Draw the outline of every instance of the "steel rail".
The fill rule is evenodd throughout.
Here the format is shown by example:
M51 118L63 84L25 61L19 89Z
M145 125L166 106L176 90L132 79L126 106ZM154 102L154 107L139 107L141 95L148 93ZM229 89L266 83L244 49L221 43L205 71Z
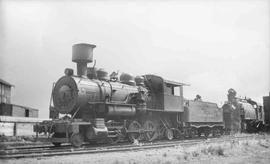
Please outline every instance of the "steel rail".
M55 147L53 146L41 148L31 148L31 147L28 149L10 149L2 151L2 153L0 153L0 155L16 154L20 154L24 153L26 154L35 153L54 152L70 151L70 150L74 151L85 150L106 149L115 149L123 147L130 147L139 146L125 143L124 144L112 145L96 145L94 146L90 145L86 145L80 148L75 148L70 145L66 145L65 147ZM159 145L163 144L182 143L186 143L197 142L202 141L202 139L196 140L180 140L168 141L162 141L149 143L140 143L140 145Z
M74 148L70 146L66 148L42 149L38 150L39 149L31 149L27 151L27 149L24 150L26 151L16 151L16 149L12 151L8 151L4 153L0 154L0 159L22 158L29 158L45 156L54 156L78 154L88 154L99 153L114 152L129 151L140 150L149 149L162 148L178 146L189 146L201 143L221 142L228 141L232 141L236 139L244 139L253 138L254 136L231 136L228 138L212 138L204 139L206 138L200 139L182 140L162 141L150 143L142 143L138 145L125 144L121 145L111 146L100 146L90 147L89 145L81 148Z
M72 147L71 144L66 144L62 145L59 147L57 147L51 144L45 144L47 145L42 145L24 146L9 146L3 150L7 151L9 150L11 151L16 150L37 149L57 149L65 147ZM124 145L130 145L130 143L124 142L120 142L122 143L117 143L117 145L113 144L97 143L93 144L85 143L82 145L85 147L90 147L88 146L95 147L101 147L112 146L116 147ZM166 140L161 140L150 142L139 142L142 144L148 144L165 143L169 142L168 143L175 141L189 142L191 140L201 140L206 138L193 138L191 139L180 140L178 139L174 139L170 141Z

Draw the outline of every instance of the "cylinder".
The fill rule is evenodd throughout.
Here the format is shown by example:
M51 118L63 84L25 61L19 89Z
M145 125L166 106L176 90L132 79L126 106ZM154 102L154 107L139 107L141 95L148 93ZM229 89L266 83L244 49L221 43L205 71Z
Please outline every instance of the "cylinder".
M76 63L77 63L77 75L80 76L86 76L87 74L87 63L92 62L93 60L93 49L97 46L95 45L83 43L79 43L81 44L74 44L72 47L72 61Z

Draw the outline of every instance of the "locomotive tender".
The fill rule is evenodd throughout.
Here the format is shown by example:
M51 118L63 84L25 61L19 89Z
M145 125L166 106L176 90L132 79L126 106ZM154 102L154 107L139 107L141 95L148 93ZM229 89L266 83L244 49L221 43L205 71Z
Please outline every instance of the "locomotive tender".
M185 100L183 96L183 88L186 84L168 80L156 75L149 74L141 76L134 77L128 74L124 73L119 78L113 74L109 77L108 73L103 69L98 69L94 67L87 67L87 63L93 62L93 49L97 46L83 43L73 45L72 50L72 61L77 63L77 75L74 74L72 69L65 69L65 75L56 82L53 88L52 94L53 106L50 107L50 117L53 121L47 121L40 124L34 129L38 132L45 132L50 134L51 141L54 145L59 146L63 143L70 143L76 147L81 146L83 142L100 141L105 141L117 142L128 138L132 142L135 140L141 140L152 141L156 139L166 138L171 141L174 138L192 137L195 135L218 135L222 133L224 128L223 117L223 111L214 103L199 101ZM63 117L59 118L60 115L64 115Z

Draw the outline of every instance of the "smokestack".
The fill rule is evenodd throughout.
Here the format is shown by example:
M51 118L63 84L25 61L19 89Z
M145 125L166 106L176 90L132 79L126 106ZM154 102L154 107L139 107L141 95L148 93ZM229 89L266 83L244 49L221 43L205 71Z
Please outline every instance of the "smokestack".
M77 63L77 75L80 76L86 76L87 74L87 63L91 63L93 60L93 49L97 46L95 45L83 43L79 43L81 44L74 44L72 47L72 61L76 63Z

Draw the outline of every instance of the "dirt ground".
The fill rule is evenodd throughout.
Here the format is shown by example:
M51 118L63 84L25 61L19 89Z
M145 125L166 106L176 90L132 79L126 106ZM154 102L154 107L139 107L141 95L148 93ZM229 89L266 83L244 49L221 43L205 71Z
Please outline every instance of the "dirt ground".
M243 164L250 163L248 164L270 163L270 135L264 135L263 138L257 136L259 135L254 135L254 138L244 140L228 141L220 143L205 143L192 146L188 147L177 146L172 148L166 148L150 150L138 151L132 151L113 153L94 154L74 155L65 156L47 157L22 159L4 160L0 161L0 163L15 164L90 164L95 163L118 164L137 164L141 163L146 164L156 163L160 164L197 163L203 164L206 163L218 163Z

